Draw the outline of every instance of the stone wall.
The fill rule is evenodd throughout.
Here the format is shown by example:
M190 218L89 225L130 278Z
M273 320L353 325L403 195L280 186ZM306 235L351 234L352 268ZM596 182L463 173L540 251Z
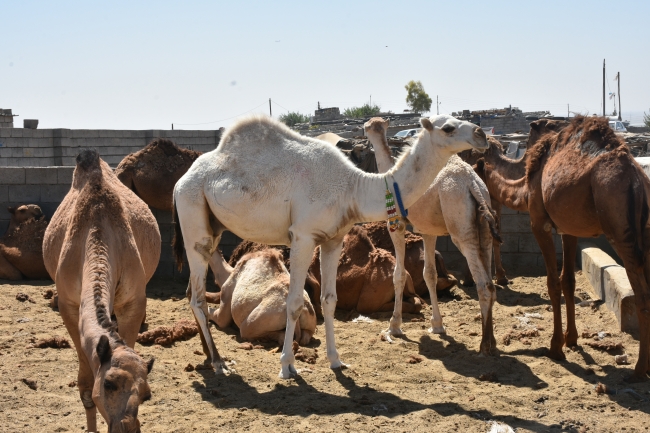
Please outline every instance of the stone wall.
M35 167L58 166L69 166L74 165L76 156L82 148L95 148L104 160L112 166L116 166L126 155L141 149L154 139L159 137L171 139L179 146L202 152L213 150L218 144L222 130L209 130L203 131L181 130L94 130L46 129L0 128L0 166Z
M494 127L494 134L497 135L507 134L517 132L527 133L530 129L531 120L527 120L522 116L503 116L499 117L495 117L489 118L481 117L480 124L481 127Z

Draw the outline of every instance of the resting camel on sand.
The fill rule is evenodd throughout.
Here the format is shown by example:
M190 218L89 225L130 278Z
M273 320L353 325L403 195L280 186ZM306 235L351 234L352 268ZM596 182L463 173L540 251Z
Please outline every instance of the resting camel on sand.
M337 303L335 307L346 310L354 310L362 314L386 311L393 311L395 294L392 281L392 271L395 266L395 259L390 252L375 247L363 226L353 226L344 238L336 276L336 287ZM418 313L423 305L415 297L413 301L402 302L402 313ZM317 247L314 253L310 269L316 279L321 280L319 251ZM406 274L406 294L412 297L416 296L410 274Z
M483 334L480 349L481 354L488 355L496 346L492 323L492 307L496 299L496 293L491 276L491 259L493 238L500 240L496 228L494 216L488 204L489 193L485 185L471 167L454 154L448 159L434 161L439 171L426 193L408 207L408 220L413 226L415 232L422 235L424 244L424 269L423 274L431 299L432 313L430 333L445 333L437 301L437 272L435 264L435 247L437 236L450 234L451 239L468 261L469 268L476 282L481 309ZM405 234L403 229L389 232L395 248L396 264L394 275L395 308L387 333L393 335L402 335L400 327L402 322L400 304L405 278ZM386 137L389 122L380 118L371 118L363 127L374 149L380 172L389 172L394 164ZM443 127L442 132L453 137L457 132L454 128L447 129Z
M283 262L282 254L279 250L267 247L244 255L233 268L224 262L220 265L230 274L226 280L217 282L220 286L220 304L217 310L210 308L208 312L209 318L222 328L229 326L232 321L239 327L241 338L245 340L266 339L277 341L280 345L284 341L287 318L286 300L289 290L290 275ZM301 345L308 344L315 331L317 322L316 313L307 293L303 291L303 309L298 319L293 338Z
M511 159L486 157L482 167L488 183L502 203L516 210L527 210L530 214L532 230L541 249L546 264L548 289L554 313L554 329L549 355L552 359L565 360L562 346L572 347L577 344L578 335L575 323L575 277L574 272L578 237L594 237L604 233L623 263L635 296L640 328L640 354L631 381L645 380L650 369L649 359L650 341L650 261L647 253L650 243L650 229L648 225L650 181L630 153L629 149L611 129L606 118L578 116L558 133L542 121L533 122L530 127L542 136L527 152L525 174L518 178L510 177L514 171ZM563 262L561 274L558 279L556 255L552 234L553 228L562 236ZM562 333L561 294L565 297L567 317L567 331Z
M219 254L217 247L222 231L229 230L241 238L267 244L291 246L291 271L290 288L287 300L287 318L286 335L282 353L280 378L288 378L296 374L291 337L303 306L302 295L305 280L315 246L321 245L321 301L325 323L327 355L331 369L343 366L336 348L333 321L336 304L336 271L344 237L355 223L386 220L385 181L387 177L399 183L405 205L410 206L422 195L438 173L440 160L444 164L452 154L472 147L487 148L486 134L475 125L444 115L420 119L424 130L416 142L387 175L369 174L358 169L339 151L328 143L300 135L279 122L265 116L251 116L238 121L225 132L217 149L201 156L177 183L174 192L175 239L173 244L177 263L182 263L183 249L187 254L190 268L191 306L203 336L204 351L218 371L226 370L209 332L205 296L205 282L207 266L213 254Z
M415 234L409 231L405 231L405 268L412 278L415 292L420 296L428 296L428 289L423 277L424 263L424 246L422 237ZM395 254L394 245L392 240L386 223L384 221L362 224L374 246L388 251L394 256ZM437 251L435 251L435 264L438 277L437 278L436 290L439 291L448 289L454 286L458 283L457 279L447 271L442 255Z
M78 388L86 413L88 431L97 432L96 408L108 424L108 433L139 432L138 406L152 396L146 379L153 365L153 358L146 362L133 350L139 328L145 316L146 299L145 286L155 271L160 255L161 240L156 221L146 204L120 182L96 151L84 150L77 157L71 188L55 213L47 229L43 242L45 265L57 288L59 298L58 306L65 325L76 347L79 361ZM110 319L114 311L117 322Z
M21 205L16 208L12 207L7 208L12 215L8 229L0 240L0 278L12 280L29 279L49 279L43 260L42 246L44 234L48 224L39 206L35 205Z

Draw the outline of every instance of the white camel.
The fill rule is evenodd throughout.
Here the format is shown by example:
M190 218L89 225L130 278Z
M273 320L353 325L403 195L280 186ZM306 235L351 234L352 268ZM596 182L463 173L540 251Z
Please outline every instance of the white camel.
M437 273L435 265L435 248L437 236L450 235L452 240L467 260L471 272L476 282L481 309L483 329L480 353L487 355L496 345L492 325L492 306L497 297L491 276L492 235L498 237L495 220L489 205L490 197L486 186L470 165L461 160L457 155L453 155L439 173L424 195L408 208L408 221L413 225L414 231L422 235L424 242L424 256L425 262L423 275L431 297L432 315L430 333L445 333L436 295ZM401 335L402 312L401 305L402 294L405 280L405 269L404 265L405 247L404 230L394 230L390 235L395 247L396 257L396 266L393 279L395 288L395 306L389 329L385 332L390 335ZM385 136L390 121L372 117L364 126L366 134L374 149L378 167L380 173L387 172L392 169L394 162ZM453 135L456 131L449 130L448 134Z
M252 252L244 255L233 268L223 261L219 266L223 271L217 275L230 274L226 280L216 280L221 288L219 309L208 308L209 318L222 328L230 325L233 320L239 329L241 338L245 340L262 339L270 339L280 343L284 341L287 316L286 299L289 291L290 275L283 262L282 253L278 250L270 247L264 250ZM308 344L315 331L317 323L316 313L307 293L303 289L303 302L304 308L298 320L299 326L296 326L294 337L302 345Z
M473 147L479 149L488 148L485 133L475 125L446 116L420 119L424 130L411 148L386 175L366 173L358 169L339 151L328 143L300 135L279 122L265 116L252 116L238 121L225 133L216 149L201 156L175 186L175 232L174 249L177 263L181 263L184 247L190 268L191 307L200 328L205 352L218 372L226 372L210 334L206 318L205 283L207 268L213 254L219 254L217 248L222 232L228 230L244 239L266 244L290 246L291 275L287 306L286 334L281 359L280 378L288 378L296 374L292 349L292 338L297 320L303 308L302 295L305 280L315 245L321 245L321 300L325 324L327 356L332 369L344 366L335 347L334 312L336 305L336 272L344 236L355 223L385 220L386 216L385 195L385 178L399 183L405 205L411 207L426 190L452 154Z

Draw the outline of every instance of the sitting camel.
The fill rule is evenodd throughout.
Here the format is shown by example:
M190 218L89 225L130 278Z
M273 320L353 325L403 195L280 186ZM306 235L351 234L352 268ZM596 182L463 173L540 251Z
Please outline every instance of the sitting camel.
M230 325L233 321L239 327L241 338L245 340L268 339L282 343L285 337L285 328L287 321L286 299L289 289L290 276L283 262L282 252L273 248L267 248L245 254L233 268L225 263L221 264L230 275L225 281L217 281L222 288L220 292L220 304L217 310L210 308L208 312L209 318L222 328ZM298 324L295 329L294 338L301 345L307 345L315 331L317 320L315 311L306 292L303 292L304 307L298 319Z
M146 298L145 287L157 267L160 254L161 240L156 221L146 204L120 182L106 163L100 159L97 151L85 150L78 155L71 188L56 211L46 231L43 243L45 265L57 288L59 298L58 305L61 316L77 350L79 365L77 384L86 413L88 431L97 432L96 408L108 424L109 433L140 431L140 424L137 418L138 406L151 397L147 377L153 365L153 358L146 362L133 350L139 328L145 316ZM110 318L113 311L117 319L116 323Z
M409 207L422 195L451 155L471 147L488 148L485 134L478 126L447 116L437 116L421 119L423 130L415 144L405 153L395 168L385 175L365 173L354 166L343 154L327 143L301 135L270 117L257 115L239 120L225 132L218 147L199 158L175 186L174 195L175 238L173 243L177 264L182 264L184 250L187 254L190 270L191 307L204 339L204 351L219 373L227 370L220 357L209 332L205 296L205 279L211 256L219 253L217 248L222 231L228 230L244 239L275 245L291 246L291 278L288 298L286 335L281 358L280 378L288 378L296 374L292 338L297 320L303 307L302 292L315 246L321 245L322 304L325 324L327 354L331 369L343 366L335 346L334 325L334 311L336 307L336 271L344 236L355 223L384 220L386 216L385 184L387 178L400 184L404 204Z
M362 226L353 226L344 238L336 278L336 284L337 308L345 310L354 310L362 314L386 311L393 311L395 304L394 300L395 292L393 288L392 271L395 266L395 259L392 254L383 249L376 248L373 244L366 231ZM416 313L420 311L422 306L418 298L401 302L403 313ZM317 281L321 280L319 252L317 247L314 253L310 269ZM406 294L412 297L416 296L410 274L406 272Z
M48 224L39 206L35 205L22 205L15 208L10 206L8 209L12 216L8 229L0 241L0 279L19 280L23 278L32 279L45 279L49 278L43 259L42 246L44 234Z
M574 272L578 237L594 237L604 233L623 262L635 296L640 329L640 352L631 381L645 380L650 370L650 261L648 254L650 234L649 217L650 181L633 157L625 144L611 129L606 118L578 116L558 131L542 121L532 122L531 127L541 138L527 151L525 173L519 178L511 176L518 173L515 161L489 154L482 165L487 182L496 197L507 206L519 210L527 210L530 214L532 231L542 251L547 271L547 283L554 314L554 327L549 356L554 359L563 360L565 356L562 350L563 344L569 347L577 345L578 335L575 322L575 277ZM552 233L553 228L562 236L563 262L562 271L558 279L556 255ZM561 297L564 293L566 306L567 330L562 333Z
M437 301L436 287L437 283L437 272L435 264L435 247L437 236L450 234L451 239L468 261L469 268L477 284L483 329L480 354L489 355L496 346L492 323L492 307L496 299L496 293L491 276L491 259L493 238L500 241L492 211L488 205L489 193L484 183L467 163L463 162L456 154L447 159L433 162L439 169L439 173L421 198L406 207L408 211L408 220L413 226L415 232L422 234L424 245L424 277L431 297L432 313L430 332L445 333ZM387 334L402 335L400 327L402 321L400 304L405 275L405 230L401 228L390 233L396 251L396 264L394 276L395 298L395 308ZM394 164L386 136L389 122L380 118L371 118L363 127L375 151L379 170L388 173ZM443 133L453 136L456 132L453 128L442 128Z
M423 277L424 263L424 246L422 237L415 234L409 231L405 231L405 269L410 275L412 279L415 291L419 296L428 296L428 290ZM394 246L389 231L385 222L365 223L363 226L375 247L387 250L394 255ZM435 254L435 264L438 276L435 290L440 291L448 289L454 286L458 283L457 279L447 271L442 255L436 249Z

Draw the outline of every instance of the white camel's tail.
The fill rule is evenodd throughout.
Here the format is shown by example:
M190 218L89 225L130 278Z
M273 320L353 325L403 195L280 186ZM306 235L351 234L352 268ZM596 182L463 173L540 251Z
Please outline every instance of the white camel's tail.
M472 181L471 184L470 191L477 203L480 216L482 218L487 222L493 239L500 243L502 243L496 220L496 213L486 201L476 181Z

